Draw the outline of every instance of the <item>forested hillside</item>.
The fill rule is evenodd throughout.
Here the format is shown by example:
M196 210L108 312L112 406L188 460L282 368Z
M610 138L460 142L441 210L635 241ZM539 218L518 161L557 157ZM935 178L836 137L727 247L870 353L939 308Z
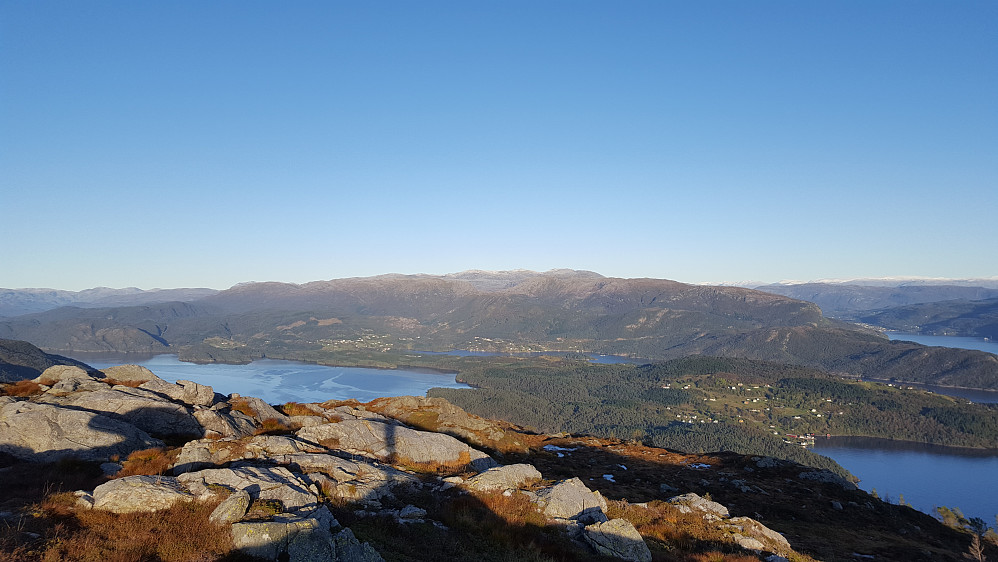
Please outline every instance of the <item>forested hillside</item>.
M971 404L941 395L866 382L850 382L812 369L759 361L710 357L693 357L649 365L595 365L577 361L534 360L466 360L460 376L476 389L432 389L431 395L445 398L478 415L501 418L546 432L560 431L639 440L662 447L692 452L725 450L785 458L814 466L835 468L831 462L800 447L798 437L805 434L866 436L970 447L998 448L998 405Z

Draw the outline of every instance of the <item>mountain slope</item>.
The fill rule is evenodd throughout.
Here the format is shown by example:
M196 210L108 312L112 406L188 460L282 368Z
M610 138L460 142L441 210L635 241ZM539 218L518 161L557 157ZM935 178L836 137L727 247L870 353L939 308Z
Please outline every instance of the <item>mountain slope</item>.
M695 354L743 357L807 365L852 375L982 388L998 388L996 357L985 353L922 347L911 343L893 343L875 331L825 318L814 303L744 288L689 285L668 280L603 278L590 272L556 271L545 273L476 273L463 276L391 275L296 284L262 283L240 285L191 303L170 303L141 307L89 309L64 308L0 321L0 337L24 339L44 348L59 351L178 352L184 358L200 361L244 362L264 356L341 363L343 352L386 352L468 350L499 352L589 352L655 359L670 359Z
M94 371L91 367L78 361L64 357L46 353L27 342L14 340L0 339L0 382L11 382L38 377L41 373L50 367L58 365L67 365L79 367L87 371Z
M173 301L187 301L194 300L217 293L216 289L195 288L141 290L136 288L116 289L101 287L79 291L66 291L50 289L10 289L0 288L0 317L9 317L46 311L65 306L92 307L110 307L144 305Z

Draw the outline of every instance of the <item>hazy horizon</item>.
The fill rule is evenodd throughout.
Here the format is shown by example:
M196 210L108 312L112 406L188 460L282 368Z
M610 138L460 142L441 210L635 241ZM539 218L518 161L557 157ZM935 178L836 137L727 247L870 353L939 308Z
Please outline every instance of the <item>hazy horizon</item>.
M837 283L842 284L861 284L866 281L875 284L911 283L918 284L951 284L972 285L975 281L988 285L998 284L998 276L970 278L953 278L902 276L886 276L874 278L852 278L796 280L792 279L768 280L689 281L667 277L656 278L691 284L751 287L771 284ZM397 275L402 276L420 276L443 277L472 272L492 273L497 274L522 271L537 273L547 273L552 271L574 269L572 268L556 268L548 271L540 271L520 269L510 270L487 270L473 269L444 273L407 273L391 272L367 276L334 277L308 280L299 282L277 279L255 280L242 281L226 287L210 287L206 285L198 285L170 287L153 286L149 287L123 286L115 287L105 285L77 288L49 287L0 287L0 289L17 290L48 290L78 292L99 289L124 290L135 289L143 291L190 289L204 289L225 290L241 285L257 283L282 283L300 285L339 279L362 278ZM593 272L608 278L620 276L606 275L597 271Z
M0 8L0 183L4 187L0 286L81 289L96 287L228 287L250 280L309 281L399 272L579 268L609 276L667 278L690 283L829 279L895 276L986 278L998 275L998 225L989 212L998 207L998 2L736 2L511 2L343 3L304 0L287 5L232 1L144 3L111 0L99 3L4 2Z

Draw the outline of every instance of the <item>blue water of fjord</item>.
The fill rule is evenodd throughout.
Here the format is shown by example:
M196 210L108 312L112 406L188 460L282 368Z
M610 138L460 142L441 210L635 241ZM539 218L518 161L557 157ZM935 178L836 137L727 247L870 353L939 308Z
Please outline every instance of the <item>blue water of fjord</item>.
M817 439L813 449L816 453L830 457L861 479L858 486L869 492L875 489L881 498L889 498L896 504L902 496L904 500L920 511L934 515L936 506L958 507L967 517L979 517L993 527L998 513L998 489L992 484L998 472L998 450L979 450L943 447L916 443L857 437L833 437L829 439Z
M278 404L291 401L304 402L319 402L354 398L362 402L385 396L417 395L424 396L428 389L435 387L456 388L471 388L465 384L456 382L453 374L446 375L434 372L348 367L333 367L290 361L263 359L244 365L212 364L198 364L179 361L176 355L160 355L140 357L125 355L105 355L77 354L72 357L99 369L122 364L135 364L144 366L166 381L190 380L213 387L215 391L224 394L236 393L258 397L269 403Z

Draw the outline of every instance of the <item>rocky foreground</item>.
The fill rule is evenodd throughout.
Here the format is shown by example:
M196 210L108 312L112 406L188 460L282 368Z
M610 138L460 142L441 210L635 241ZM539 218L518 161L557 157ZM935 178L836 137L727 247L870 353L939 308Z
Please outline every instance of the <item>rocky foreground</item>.
M209 387L188 381L168 383L141 366L120 366L93 373L74 366L54 366L35 379L6 386L0 404L0 479L27 465L43 467L70 458L100 467L99 486L74 492L63 519L99 511L125 518L138 514L164 512L185 504L212 506L206 525L225 530L232 543L222 559L373 561L459 559L658 560L957 560L969 539L915 510L883 503L836 476L774 459L726 454L691 456L630 443L564 435L537 435L509 425L472 416L441 399L406 397L380 399L367 404L352 402L270 405L257 398L217 394ZM9 475L0 514L10 531L0 557L38 559L53 548L43 532L21 538L15 529L38 507L19 502Z

